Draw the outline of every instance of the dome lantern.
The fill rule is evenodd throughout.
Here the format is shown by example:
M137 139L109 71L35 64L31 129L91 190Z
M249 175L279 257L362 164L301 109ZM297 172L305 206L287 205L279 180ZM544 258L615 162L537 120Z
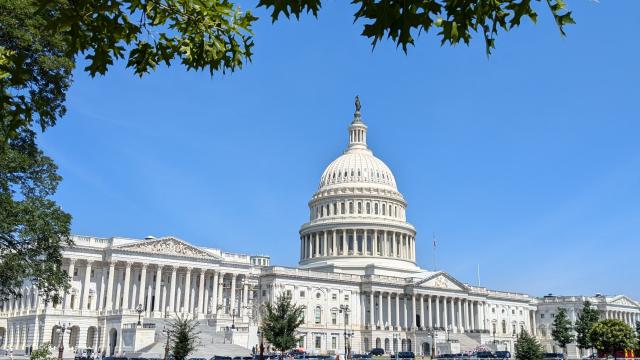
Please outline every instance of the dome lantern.
M367 149L366 134L367 130L367 126L362 122L361 115L360 111L361 107L359 96L356 96L355 105L356 111L355 109L354 118L349 127L349 150L354 149Z

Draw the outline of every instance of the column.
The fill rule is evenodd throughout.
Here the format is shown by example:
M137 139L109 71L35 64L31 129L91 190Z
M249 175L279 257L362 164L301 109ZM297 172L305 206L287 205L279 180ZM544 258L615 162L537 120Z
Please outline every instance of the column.
M218 304L219 275L219 271L215 271L214 273L212 287L212 300L211 302L212 306L211 313L213 314L217 314Z
M175 312L176 310L176 304L175 302L176 298L176 294L177 272L177 266L173 266L172 269L171 280L169 294L169 311L171 312Z
M532 312L531 310L532 315L531 320L532 318L531 326L532 324L532 334L535 336L537 336L537 332L536 317L536 313L534 309Z
M475 324L476 310L476 302L474 301L471 302L470 311L470 317L471 323L470 325L472 330L477 330L476 323Z
M342 237L343 249L342 254L343 256L348 254L348 248L347 233L346 229L343 229L343 239Z
M218 293L217 297L218 305L221 309L224 302L224 298L223 300L224 294L223 292L224 288L224 277L226 274L222 272L221 271L219 275L218 288ZM221 312L223 313L226 311L224 310Z
M448 321L448 315L447 296L443 297L443 327L446 329L448 329L449 322Z
M378 254L378 232L377 230L373 230L372 241L372 256L377 256ZM373 349L373 346L372 347Z
M323 256L328 256L328 241L327 230L323 231Z
M487 330L486 321L485 307L485 303L483 302L480 303L481 309L481 318L482 316L481 323L481 329L483 330Z
M432 316L432 296L429 295L427 299L427 308L428 320L426 328L433 328L434 326Z
M363 232L363 239L362 244L363 242L362 248L363 252L362 254L366 256L368 253L368 242L367 240L368 230L364 229Z
M412 294L411 297L412 304L411 319L409 325L412 327L410 328L415 328L417 324L416 323L416 294Z
M100 282L98 291L96 291L96 300L94 303L93 310L100 310L104 309L105 286L105 282L106 280L105 275L106 275L108 271L108 267L107 266L103 266L100 272Z
M212 286L212 280L213 276L210 274L207 275L205 271L205 287L204 294L203 307L202 314L208 314L209 312L209 307L210 305L209 300L211 296L210 291L210 290Z
M126 310L130 309L129 292L130 285L131 269L131 265L133 265L129 262L125 262L125 276L124 280L122 296L123 296L123 303L122 307L125 311Z
M436 327L438 328L442 327L440 320L440 309L439 305L440 303L440 298L441 297L437 296L435 298L435 315Z
M137 304L133 304L135 308L138 304L141 304L146 311L147 307L147 304L145 303L146 289L146 276L148 264L146 263L142 263L141 266L140 281L138 295L138 299Z
M243 280L243 297L242 304L244 307L248 306L249 287L249 286L246 275L245 276Z
M106 303L105 310L109 311L113 310L112 296L113 290L114 279L115 267L115 262L109 262L109 267L107 284L106 297Z
M458 311L457 315L458 331L460 333L464 333L464 329L465 329L463 322L463 312L462 299L458 297L457 301L457 305Z
M378 294L378 323L377 323L380 327L380 329L382 329L384 325L383 316L383 296L381 290Z
M68 269L68 275L71 281L72 283L73 281L74 274L75 268L75 259L70 259L70 261ZM69 303L71 302L71 291L69 291L69 292L65 294L64 308L67 309L71 309L73 308L73 304Z
M464 328L467 330L469 330L470 324L470 318L469 313L470 315L470 310L469 303L467 299L464 299Z
M424 299L425 297L426 296L422 295L420 297L420 308L419 306L420 312L420 320L421 320L419 325L423 328L427 328L428 326L426 325L425 308L425 303Z
M369 320L370 328L374 330L375 325L375 321L374 319L375 315L374 298L374 293L372 290L369 294L369 312L370 312L369 316Z
M156 275L155 288L154 290L155 294L154 307L153 311L157 312L161 311L160 305L161 301L161 295L162 273L162 265L157 264L156 269Z
M182 312L191 313L190 298L192 286L191 285L191 273L193 269L192 267L188 267L186 270L185 281L184 290L183 305Z
M235 305L236 293L235 295L236 289L236 280L237 274L233 273L231 275L231 284L230 303L230 308L231 312L229 313L235 313Z
M392 328L392 322L391 301L391 293L388 293L387 300L387 327L388 325L391 330Z
M83 282L82 295L81 309L85 309L90 310L88 301L89 299L90 282L92 263L90 260L87 260Z
M199 285L198 292L198 311L196 311L196 313L203 314L205 314L205 303L204 305L205 299L205 281L206 269L200 269Z
M396 328L399 328L401 324L400 323L400 314L399 310L400 306L400 294L398 293L396 293L396 304L395 311L396 315L395 324L394 324Z
M403 324L405 329L408 329L409 324L408 313L408 298L405 294L405 296L403 296L403 308L404 324Z

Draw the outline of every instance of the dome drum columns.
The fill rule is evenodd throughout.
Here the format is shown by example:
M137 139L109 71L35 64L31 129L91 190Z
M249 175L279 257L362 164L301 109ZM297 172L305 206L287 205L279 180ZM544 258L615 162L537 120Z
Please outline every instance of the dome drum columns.
M304 232L300 238L300 261L303 262L310 259L342 257L377 257L389 259L400 259L415 263L415 233L410 232L352 228L336 229Z

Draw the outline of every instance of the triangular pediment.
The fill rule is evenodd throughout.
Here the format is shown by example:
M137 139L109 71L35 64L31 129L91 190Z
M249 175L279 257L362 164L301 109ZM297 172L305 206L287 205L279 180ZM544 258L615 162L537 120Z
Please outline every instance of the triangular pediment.
M219 257L198 248L180 239L173 237L166 237L162 238L141 241L130 244L121 245L114 248L114 249L159 255L164 255L206 259L220 259Z
M457 280L448 274L444 272L437 272L416 283L416 286L420 287L431 288L435 288L451 290L466 291L467 287L462 283Z
M615 305L632 306L640 306L637 302L623 295L619 295L615 297L608 303Z

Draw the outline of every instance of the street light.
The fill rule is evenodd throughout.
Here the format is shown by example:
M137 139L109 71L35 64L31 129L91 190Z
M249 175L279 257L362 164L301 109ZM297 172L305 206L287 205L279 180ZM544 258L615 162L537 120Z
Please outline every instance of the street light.
M342 304L341 306L340 304L339 312L344 314L344 327L345 347L345 358L349 358L349 353L348 349L349 349L348 343L347 328L348 313L350 312L350 309L348 304Z
M165 350L164 355L164 360L167 360L168 358L169 346L170 334L170 330L165 327L164 326L162 332L165 334L166 338Z
M257 334L259 338L259 360L264 360L264 351L263 338L263 334L261 330L261 328L258 328Z
M138 320L137 325L140 326L141 324L141 315L144 311L143 305L142 304L138 304L137 308L136 306L136 311L138 314Z
M64 345L64 335L67 329L70 328L70 324L61 323L60 322L56 333L60 334L58 354L58 360L62 360L63 359Z
M398 360L399 352L399 342L400 334L396 332L393 332L394 345L395 345L394 349L395 355L395 360Z

